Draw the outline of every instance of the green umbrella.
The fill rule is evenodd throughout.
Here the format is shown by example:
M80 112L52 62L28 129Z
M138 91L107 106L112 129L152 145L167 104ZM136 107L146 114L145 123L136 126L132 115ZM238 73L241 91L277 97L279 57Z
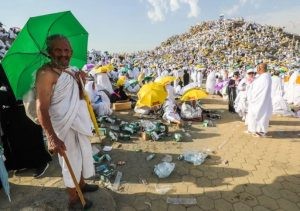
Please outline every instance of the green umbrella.
M42 65L49 61L46 52L46 39L49 35L60 34L66 36L70 41L73 51L73 55L70 62L70 65L80 68L86 63L87 55L87 49L88 33L73 15L70 11L50 14L30 18L17 37L1 62L14 93L17 99L22 99L23 95L33 86L35 79L35 73Z

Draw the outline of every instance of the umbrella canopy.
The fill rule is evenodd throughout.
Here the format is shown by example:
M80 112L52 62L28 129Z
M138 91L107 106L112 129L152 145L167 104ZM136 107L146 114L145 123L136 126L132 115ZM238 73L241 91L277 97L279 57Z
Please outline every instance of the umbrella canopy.
M207 96L206 92L200 89L191 89L189 90L183 94L183 96L179 99L182 101L201 100L200 99L206 98Z
M127 79L126 76L120 76L116 83L116 86L119 87L124 85Z
M111 71L115 68L114 67L112 64L108 64L108 65L101 66L97 68L96 67L95 73L106 73Z
M158 83L159 83L163 85L166 85L172 82L176 79L174 76L165 76L160 78L154 81Z
M70 11L55 13L41 16L31 17L21 31L1 62L11 86L17 99L22 99L23 95L31 88L34 82L36 71L44 64L49 61L46 51L46 38L51 35L58 34L66 36L70 42L73 52L72 57L70 61L70 65L80 68L86 63L87 57L87 49L88 33Z
M138 98L138 100L137 104L139 107L143 106L152 107L158 105L163 104L165 100L167 97L167 92L165 88L161 84L153 82L150 82L150 83L143 85L137 94Z

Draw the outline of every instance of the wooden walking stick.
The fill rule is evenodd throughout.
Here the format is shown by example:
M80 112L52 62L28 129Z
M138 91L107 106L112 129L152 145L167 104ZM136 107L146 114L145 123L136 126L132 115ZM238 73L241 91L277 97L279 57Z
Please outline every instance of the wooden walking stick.
M64 151L62 155L66 163L71 176L74 184L75 184L76 190L80 199L81 202L83 206L83 208L86 204L85 200L84 198L80 187L77 181L73 170L65 152Z

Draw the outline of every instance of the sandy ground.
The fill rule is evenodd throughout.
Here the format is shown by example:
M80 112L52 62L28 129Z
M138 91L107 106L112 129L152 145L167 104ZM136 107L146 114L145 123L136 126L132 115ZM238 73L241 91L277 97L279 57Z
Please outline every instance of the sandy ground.
M143 141L138 134L130 141L117 142L113 143L106 138L103 143L107 145L112 145L113 149L110 153L113 163L120 161L126 161L125 165L117 166L117 170L123 174L119 191L112 191L104 187L98 178L88 182L97 183L101 186L99 191L87 195L95 204L92 210L120 210L124 211L137 210L168 210L172 211L183 210L193 211L200 210L300 210L300 156L299 152L300 144L300 120L292 117L272 117L269 130L269 136L265 138L256 138L244 133L245 129L244 124L236 114L227 113L227 103L217 96L212 96L208 99L203 100L203 104L206 109L215 110L223 117L215 121L216 127L203 127L201 122L192 122L191 127L185 127L185 132L174 126L170 126L171 134L178 132L182 133L184 138L182 142L175 142L171 136L158 142ZM66 210L67 196L65 192L57 159L54 159L43 178L34 179L30 170L24 172L19 175L14 175L10 171L11 197L13 202L9 203L4 193L0 190L0 210ZM160 180L153 172L154 167L167 154L172 156L173 161L176 165L174 170L170 176ZM182 153L190 150L195 151L208 150L210 156L202 165L198 166L177 159ZM192 198L193 204L188 205L167 203L168 198ZM132 111L124 111L116 114L119 119L130 120L139 119ZM151 161L146 161L146 157L151 153L155 153L155 157ZM161 193L162 186L171 189L166 193Z

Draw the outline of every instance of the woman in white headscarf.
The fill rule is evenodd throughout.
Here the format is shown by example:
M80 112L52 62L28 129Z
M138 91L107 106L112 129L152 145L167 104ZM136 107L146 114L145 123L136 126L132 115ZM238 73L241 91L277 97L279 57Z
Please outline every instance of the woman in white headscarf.
M98 91L93 81L88 81L86 85L85 86L85 90L86 90L88 94L93 108L97 116L111 115L112 113L112 111L110 107L110 101L107 95L102 91Z

